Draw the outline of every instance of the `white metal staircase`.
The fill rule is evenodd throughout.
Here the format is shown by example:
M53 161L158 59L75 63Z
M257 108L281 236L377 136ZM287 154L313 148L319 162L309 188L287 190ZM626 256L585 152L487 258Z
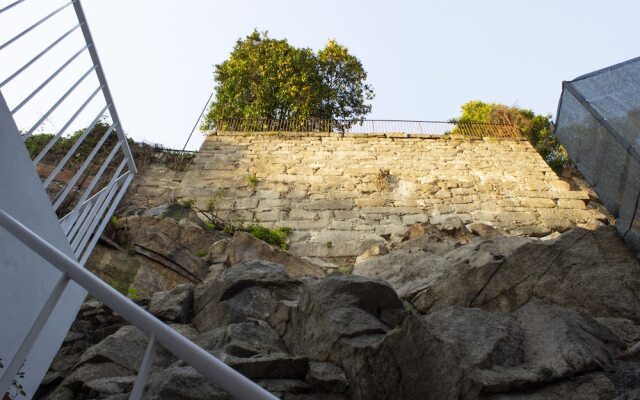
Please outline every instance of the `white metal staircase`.
M6 393L19 370L25 371L24 387L30 399L63 340L87 291L151 337L130 398L141 398L150 371L156 342L188 363L223 389L240 399L276 399L272 395L191 342L113 289L83 267L136 172L136 167L111 95L80 1L74 0L55 6L51 1L44 3L52 9L22 28L0 45L0 67L14 66L16 62L2 54L17 44L29 40L32 35L66 13L73 15L73 23L51 38L23 64L18 64L0 83L0 357L4 365L0 379L0 398ZM47 143L41 143L36 154L29 154L24 142L43 127L49 119L66 110L68 116L62 118L63 126L51 134ZM0 3L0 27L12 26L12 14L22 7L34 7L29 0L19 0L6 4ZM20 113L43 100L49 104L22 132L18 127L25 119ZM74 135L75 141L57 157L55 165L49 165L50 153L68 138L72 126L87 126ZM68 48L74 37L82 44L62 58L49 57L62 47ZM51 85L68 84L53 100L46 92ZM96 128L106 117L108 129L98 133ZM34 81L34 72L44 77ZM52 66L51 59L63 60Z

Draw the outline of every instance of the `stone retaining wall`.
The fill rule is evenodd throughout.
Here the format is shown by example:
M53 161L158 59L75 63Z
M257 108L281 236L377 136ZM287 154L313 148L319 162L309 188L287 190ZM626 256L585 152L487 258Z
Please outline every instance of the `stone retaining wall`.
M346 136L322 134L212 133L206 139L191 169L173 193L176 198L195 198L203 208L213 198L220 217L237 222L259 221L266 226L287 226L292 228L290 251L307 256L332 257L356 256L372 244L387 240L398 241L409 225L430 220L435 222L451 215L458 215L466 222L485 222L512 234L542 236L554 231L564 231L574 225L591 227L607 217L587 206L590 198L585 190L574 191L550 169L527 141L498 141L489 139L470 141L400 135ZM150 191L143 185L138 185L137 190Z

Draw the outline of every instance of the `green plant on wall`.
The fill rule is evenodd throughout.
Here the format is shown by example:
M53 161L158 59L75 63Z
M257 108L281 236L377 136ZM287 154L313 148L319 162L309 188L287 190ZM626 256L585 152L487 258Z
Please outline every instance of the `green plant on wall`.
M238 227L235 229L249 233L257 238L281 249L286 251L287 245L286 240L291 232L291 228L287 227L279 227L271 229L264 226L256 222L245 226Z
M195 208L196 204L196 200L192 198L185 198L177 201L178 204L186 208L193 209Z
M464 123L484 123L507 124L516 126L520 132L534 147L553 170L559 173L566 167L570 166L571 162L565 149L558 141L554 133L554 126L551 114L539 115L530 110L517 107L474 100L461 105L461 116L453 121Z
M255 173L251 173L253 174L250 174L245 177L245 181L248 186L254 190L258 183L258 179Z

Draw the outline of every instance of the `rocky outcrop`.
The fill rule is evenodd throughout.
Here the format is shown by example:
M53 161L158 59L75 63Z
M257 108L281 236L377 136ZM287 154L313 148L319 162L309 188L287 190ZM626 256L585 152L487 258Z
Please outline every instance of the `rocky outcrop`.
M520 399L607 400L631 398L640 388L640 357L626 350L640 338L640 305L634 284L640 275L640 267L612 229L601 228L593 232L577 229L549 241L509 237L486 230L491 239L473 235L469 229L455 224L413 230L413 238L397 245L386 254L373 251L354 268L359 275L295 276L284 266L271 261L251 259L225 264L231 240L209 244L209 259L214 265L201 283L181 285L152 295L149 310L212 354L282 399L387 400L491 400ZM149 339L137 329L125 324L97 302L89 302L83 308L37 399L125 399L129 393ZM158 349L145 393L145 399L231 399L221 389L164 349ZM107 332L95 331L96 315L111 322ZM86 334L76 328L86 326Z
M428 313L452 306L476 307L491 310L514 311L535 298L577 309L597 317L627 318L639 323L640 295L640 267L613 227L607 226L591 231L577 228L553 240L543 241L531 238L511 237L498 237L492 240L475 239L464 245L433 241L428 235L408 242L386 255L371 258L355 266L353 274L387 280L402 298L413 303L420 312Z
M226 261L232 266L238 263L251 260L261 260L268 261L280 264L286 270L288 274L294 277L299 277L308 276L319 277L324 276L324 271L319 267L285 251L279 250L260 240L246 232L237 231L226 247Z
M265 319L276 310L279 301L294 301L298 298L301 282L289 276L281 265L265 261L254 260L240 263L222 273L218 279L212 280L196 288L194 303L194 325L201 331L226 325L230 323L244 322L250 319Z

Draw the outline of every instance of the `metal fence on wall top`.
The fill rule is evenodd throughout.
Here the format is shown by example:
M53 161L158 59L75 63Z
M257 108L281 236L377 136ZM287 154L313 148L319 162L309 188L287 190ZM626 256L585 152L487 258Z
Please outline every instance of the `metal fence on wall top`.
M369 119L347 120L323 119L250 119L230 118L216 121L210 128L220 132L307 132L353 134L400 134L430 136L438 137L443 136L461 137L475 139L487 138L508 139L522 139L522 135L516 126L505 124L471 123L436 121L396 120L379 120Z

